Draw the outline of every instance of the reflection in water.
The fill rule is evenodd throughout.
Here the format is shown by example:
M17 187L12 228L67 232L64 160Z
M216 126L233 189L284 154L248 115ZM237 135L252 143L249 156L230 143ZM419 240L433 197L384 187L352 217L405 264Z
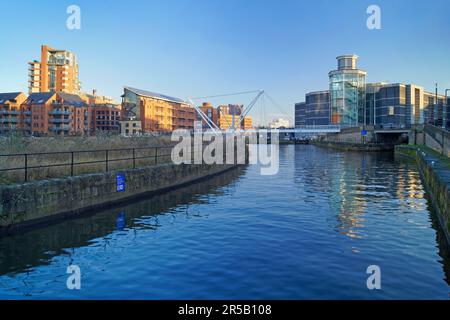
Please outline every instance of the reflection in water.
M329 197L329 203L336 213L336 218L338 222L335 227L338 232L353 238L360 238L364 236L365 219L367 207L382 209L386 199L394 199L403 206L415 209L424 210L427 203L415 201L424 197L424 192L419 173L401 165L394 175L391 169L394 159L391 153L341 153L329 150L314 150L309 156L315 158L315 152L325 153L327 157L332 158L328 167L322 167L313 161L303 162L299 159L294 163L300 173L294 177L295 183L305 188L307 192L313 193L326 192ZM296 154L303 159L303 154Z
M439 255L442 259L446 282L450 285L450 252L448 244L430 202L426 201L426 194L420 176L414 164L400 161L394 162L394 155L390 153L358 153L338 152L334 150L314 149L306 156L302 153L295 153L295 164L297 173L294 177L294 183L300 187L304 188L305 193L316 193L325 192L329 198L330 207L334 209L336 221L334 225L335 231L351 238L361 238L369 236L365 225L368 208L379 210L379 215L390 209L385 207L386 199L390 199L389 203L397 202L407 214L408 209L422 211L428 210L432 212L430 216L432 227L436 232L436 240L439 251ZM324 167L315 162L318 153L330 159L328 166ZM408 223L417 223L413 220L408 219ZM394 173L392 168L395 164L396 168ZM355 247L353 251L360 252Z
M276 176L261 176L259 166L250 166L230 171L213 179L141 201L0 240L0 298L46 298L227 299L275 299L434 298L447 299L450 281L450 263L449 250L431 207L414 163L396 161L390 153L347 153L307 146L280 146L280 170ZM83 279L81 292L68 291L65 286L66 269L69 264L80 264ZM382 271L383 291L374 293L366 288L366 267L373 264L379 265Z
M91 245L93 239L103 239L102 247L109 247L111 238L107 237L114 231L135 230L143 229L156 230L160 225L158 221L158 213L170 213L173 208L182 206L185 215L192 217L202 216L197 212L190 210L190 205L195 204L208 203L210 197L222 195L221 187L228 185L237 179L245 172L245 168L240 167L226 172L207 181L191 185L150 199L104 211L82 219L70 220L44 228L27 232L23 234L0 239L0 274L26 272L36 266L51 263L53 257L61 255L69 256L75 248ZM173 216L174 222L177 217Z

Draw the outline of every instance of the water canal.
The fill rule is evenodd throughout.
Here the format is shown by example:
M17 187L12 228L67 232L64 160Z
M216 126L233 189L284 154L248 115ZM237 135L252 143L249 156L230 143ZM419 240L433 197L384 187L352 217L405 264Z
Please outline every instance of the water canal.
M311 146L280 146L280 170L276 176L260 176L258 166L235 169L210 180L155 197L7 238L0 239L0 297L6 299L24 298L37 299L59 298L92 299L96 298L117 299L249 299L388 299L393 298L448 299L450 290L450 255L414 164L395 160L392 154L345 153ZM382 290L370 291L366 285L366 268L370 265L380 265ZM67 266L74 264L81 268L81 290L67 290Z

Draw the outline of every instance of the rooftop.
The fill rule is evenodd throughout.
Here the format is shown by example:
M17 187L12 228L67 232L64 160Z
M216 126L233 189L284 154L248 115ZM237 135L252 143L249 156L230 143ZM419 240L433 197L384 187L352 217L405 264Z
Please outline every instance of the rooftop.
M354 58L358 59L359 57L358 55L354 54L344 54L339 56L335 59L348 58Z
M21 93L22 92L15 92L13 93L0 93L0 103L4 103L10 100L13 100L17 98Z
M57 94L59 98L63 99L64 103L72 105L77 107L81 107L86 105L85 101L79 96L77 95L61 92L57 93Z
M171 102L180 103L186 104L187 102L186 101L179 98L177 98L158 93L153 92L135 88L129 87L125 87L125 91L126 90L130 91L140 96L148 97L153 98L159 99Z
M328 90L322 90L320 91L315 91L307 93L306 96L313 95L324 94L328 94L331 92Z
M26 101L26 104L32 105L35 104L44 104L53 97L55 93L51 92L45 92L43 93L31 93L28 97Z

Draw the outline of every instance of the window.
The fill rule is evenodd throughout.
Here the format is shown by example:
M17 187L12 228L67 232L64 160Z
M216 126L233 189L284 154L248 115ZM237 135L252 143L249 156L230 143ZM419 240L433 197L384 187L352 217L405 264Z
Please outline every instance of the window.
M389 106L388 109L388 115L390 116L394 116L395 114L395 107L393 106Z

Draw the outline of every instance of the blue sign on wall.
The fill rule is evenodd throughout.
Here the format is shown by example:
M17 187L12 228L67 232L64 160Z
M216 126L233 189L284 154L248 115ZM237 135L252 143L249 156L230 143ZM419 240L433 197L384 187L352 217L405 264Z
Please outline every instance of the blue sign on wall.
M125 174L123 173L118 173L116 177L116 190L117 192L121 192L125 191Z
M367 131L366 130L362 130L361 133L362 136L366 136L367 135Z

